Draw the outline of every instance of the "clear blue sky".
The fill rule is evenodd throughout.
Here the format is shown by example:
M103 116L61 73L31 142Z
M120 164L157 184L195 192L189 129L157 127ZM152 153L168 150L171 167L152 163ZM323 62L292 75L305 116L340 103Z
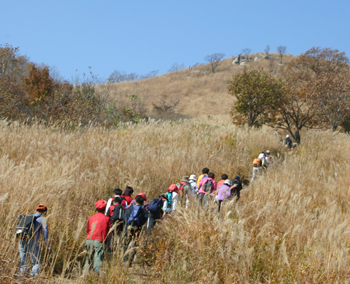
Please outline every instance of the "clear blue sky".
M95 74L105 79L115 70L145 74L155 69L165 74L174 62L187 66L204 62L203 58L208 54L223 52L228 57L236 54L248 46L254 52L263 51L268 43L273 53L279 44L287 46L287 53L297 55L314 46L337 48L350 56L350 0L319 1L309 0L272 1L196 0L137 0L123 1L117 0L85 1L65 0L56 1L48 0L13 0L1 2L0 44L8 43L19 47L21 55L27 55L31 61L55 67L63 77L70 80L78 68L79 73L86 72L90 65Z

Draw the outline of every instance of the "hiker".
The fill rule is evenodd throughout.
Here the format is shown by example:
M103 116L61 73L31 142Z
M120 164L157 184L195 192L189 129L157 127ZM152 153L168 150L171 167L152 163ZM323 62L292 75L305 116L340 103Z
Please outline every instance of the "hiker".
M289 147L287 148L292 149L293 145L292 146L292 141L289 135L286 135L285 143L286 147Z
M93 267L95 272L99 272L100 267L102 266L104 254L104 242L106 241L108 232L110 227L110 218L104 214L106 207L106 200L98 200L95 204L95 206L97 213L89 217L86 231L87 235L86 244L84 249L87 253L85 261L84 270L88 270L91 263L93 259Z
M197 187L200 188L200 182L204 177L208 177L209 169L205 167L205 168L202 169L202 173L198 178L197 183Z
M114 224L116 226L113 230L108 236L106 242L107 253L108 252L112 252L114 243L115 243L114 240L115 236L119 237L124 227L124 219L125 209L123 205L122 204L123 200L121 196L116 196L113 201L113 204L109 207L110 214L109 218L110 222L109 223L109 227L112 228Z
M118 196L122 197L121 196L122 194L122 190L119 188L117 188L113 190L113 194L114 196L109 199L106 206L105 215L110 216L111 216L111 212L110 207L113 203L114 198ZM126 209L128 205L127 200L126 202L125 198L122 198L122 204L124 207Z
M223 184L220 185L217 190L216 193L217 194L216 199L218 202L218 212L220 212L221 207L221 203L229 199L231 195L231 191L230 189L231 185L231 181L228 179L226 179Z
M45 217L47 213L47 207L43 204L39 204L36 209L36 211L34 214L26 216L22 215L19 216L19 221L18 225L22 225L22 227L16 227L17 231L16 235L20 238L19 246L20 262L20 269L19 276L22 276L26 272L28 268L26 262L29 255L30 259L33 266L29 276L36 276L41 268L41 253L39 245L40 234L42 233L48 252L50 249L48 242L48 224L46 221Z
M271 160L270 150L268 150L267 149L266 154L265 160L266 159L267 166L270 164Z
M127 186L124 191L124 193L120 196L122 197L126 200L127 204L129 204L130 205L132 201L133 200L132 195L134 192L133 188L131 186Z
M253 182L257 174L261 175L262 173L262 160L258 158L255 158L253 161L252 166L253 164L253 171L252 176L251 183Z
M229 179L228 178L228 175L227 174L223 174L221 177L221 180L217 182L217 188L219 188L223 183L224 185L225 180Z
M143 203L142 205L144 209L148 212L148 205L149 205L147 201L147 198L145 193L140 193L136 195L134 200L130 203L129 208L131 204L135 204L136 202L136 198L139 196L143 198Z
M196 199L196 197L198 193L198 187L196 181L196 175L192 174L189 179L189 183L191 187L191 191L190 200Z
M206 208L207 211L208 207L208 203L209 199L208 197L212 192L216 190L216 183L214 179L215 177L214 173L210 173L209 172L208 177L204 177L200 182L199 184L198 199L198 208L199 210L201 206L203 203Z
M171 184L168 189L166 194L165 194L167 201L167 206L166 213L170 213L176 211L176 208L178 200L178 186L177 188L176 184Z
M231 197L236 196L236 200L237 202L240 198L240 191L241 191L243 187L241 182L240 180L240 176L237 175L231 182L231 186L232 185L230 189L231 191Z
M183 176L178 186L178 193L180 197L180 199L185 198L185 203L187 209L187 207L189 202L191 191L191 187L189 183L189 179L188 176Z
M124 251L124 255L127 251L128 247L133 245L137 246L137 242L141 232L143 226L147 221L148 216L148 212L143 207L144 200L142 196L138 195L135 199L133 203L129 206L125 213L125 217L124 219L126 224L125 228ZM124 256L124 262L129 261L129 265L131 265L132 260L136 252L137 251L133 250L130 255L130 253Z
M159 220L164 218L165 217L168 203L166 196L162 195L157 198L151 201L148 207L149 211L149 213L146 233L149 234L150 230L153 225L155 220Z
M258 159L262 160L261 161L261 165L263 169L266 169L267 167L266 155L265 152L261 152L258 156Z

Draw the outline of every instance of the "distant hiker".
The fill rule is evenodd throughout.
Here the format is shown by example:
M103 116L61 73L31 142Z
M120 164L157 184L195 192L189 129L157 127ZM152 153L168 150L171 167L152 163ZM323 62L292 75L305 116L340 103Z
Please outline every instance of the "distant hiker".
M253 164L253 171L252 176L251 183L253 182L257 174L261 175L262 173L262 160L258 158L255 158L253 161L252 166Z
M292 146L292 141L289 135L286 135L285 143L286 147L289 147L287 148L292 149L293 145Z
M261 161L261 164L262 168L266 169L267 167L267 163L266 156L265 152L261 152L258 157L258 159L262 160Z
M200 188L200 182L204 177L208 177L209 169L207 168L203 168L202 170L202 174L198 177L197 184L198 188Z
M106 206L105 215L110 216L111 216L111 212L110 207L113 203L114 198L122 195L122 190L119 188L117 188L113 190L113 197L111 197L108 201ZM122 199L122 205L126 208L128 204L126 200L123 197ZM112 209L113 211L113 206Z
M110 219L110 227L114 229L113 230L109 235L106 241L106 245L109 253L113 250L113 247L116 242L114 240L120 236L122 232L124 227L124 223L125 209L123 205L121 205L123 200L120 196L116 196L113 201L113 205L110 206L110 210L111 214Z
M95 206L97 213L89 217L86 231L87 235L85 250L87 253L85 261L84 270L88 270L93 259L93 267L96 272L99 272L100 267L102 266L104 255L104 242L106 241L108 232L110 227L110 218L104 214L106 207L106 200L98 200L95 204Z
M271 160L270 150L267 150L266 153L266 158L267 166L270 164Z
M189 201L191 192L191 187L189 183L189 179L188 176L183 176L178 186L178 193L180 197L180 199L185 198L184 202L183 200L183 205L189 206L188 205Z
M140 193L136 195L134 200L132 201L130 205L133 204L137 203L136 202L136 198L139 196L143 198L143 203L142 205L145 210L148 211L148 205L149 205L147 201L147 198L145 193Z
M148 217L148 213L143 207L144 200L141 195L137 195L133 203L129 206L125 213L125 221L126 225L125 231L124 252L125 254L130 246L137 246L137 242L141 232L143 225L146 224ZM137 251L133 250L124 257L124 262L128 261L131 266L131 262L136 252Z
M167 206L166 213L170 213L176 211L176 208L178 200L178 186L177 188L176 184L171 184L168 189L166 194L165 195L167 199Z
M214 179L215 177L214 173L210 173L209 172L208 177L204 177L200 182L199 184L198 199L198 210L204 204L205 208L206 206L206 211L208 208L209 194L216 190L216 183Z
M148 207L149 211L149 213L147 225L147 229L146 233L149 233L151 228L153 225L155 220L159 220L164 218L165 217L168 203L166 196L165 196L162 195L157 198L151 201Z
M190 200L196 199L196 197L198 193L198 187L196 181L196 175L191 174L189 179L189 183L191 187L191 196Z
M217 182L217 188L219 188L223 183L224 185L225 180L229 179L228 178L228 175L227 174L223 174L221 177L221 180Z
M51 251L48 243L48 224L45 217L47 213L47 207L43 204L39 204L36 209L35 213L27 216L19 215L19 219L18 223L16 227L16 236L20 239L19 243L20 265L20 269L19 276L23 276L29 267L26 264L28 257L30 257L31 262L33 266L30 275L35 276L37 275L41 267L41 253L39 243L40 235L41 231L48 250Z
M231 182L231 189L230 187L231 193L231 197L235 196L237 197L236 201L238 201L240 198L240 191L241 191L243 187L240 178L241 177L237 175Z
M131 186L127 186L124 191L123 195L120 196L123 197L126 201L128 205L130 205L133 199L132 196L134 192L133 188Z
M228 179L226 179L223 184L219 186L216 192L217 193L217 197L216 198L218 202L218 212L220 212L221 207L221 203L229 199L231 195L230 186L231 188L231 181Z

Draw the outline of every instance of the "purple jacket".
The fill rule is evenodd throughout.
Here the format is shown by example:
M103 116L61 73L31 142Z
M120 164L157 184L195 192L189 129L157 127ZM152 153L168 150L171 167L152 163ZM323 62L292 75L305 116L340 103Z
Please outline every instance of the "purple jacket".
M231 196L230 186L229 186L225 184L224 184L220 186L217 191L217 200L225 201L226 200Z

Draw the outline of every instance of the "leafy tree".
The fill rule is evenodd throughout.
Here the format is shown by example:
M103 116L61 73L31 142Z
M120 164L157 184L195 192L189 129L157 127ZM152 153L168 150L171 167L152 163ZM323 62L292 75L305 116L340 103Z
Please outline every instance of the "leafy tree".
M207 62L210 63L212 73L214 73L216 69L220 63L222 59L225 55L224 53L216 53L208 55L203 59Z
M228 91L237 98L231 112L234 124L241 124L248 123L248 132L252 126L258 126L262 124L269 115L268 110L271 104L274 104L278 97L282 96L284 89L282 81L274 78L269 74L261 70L250 70L249 72L246 66L241 74L236 74L233 78L233 80L228 82Z

